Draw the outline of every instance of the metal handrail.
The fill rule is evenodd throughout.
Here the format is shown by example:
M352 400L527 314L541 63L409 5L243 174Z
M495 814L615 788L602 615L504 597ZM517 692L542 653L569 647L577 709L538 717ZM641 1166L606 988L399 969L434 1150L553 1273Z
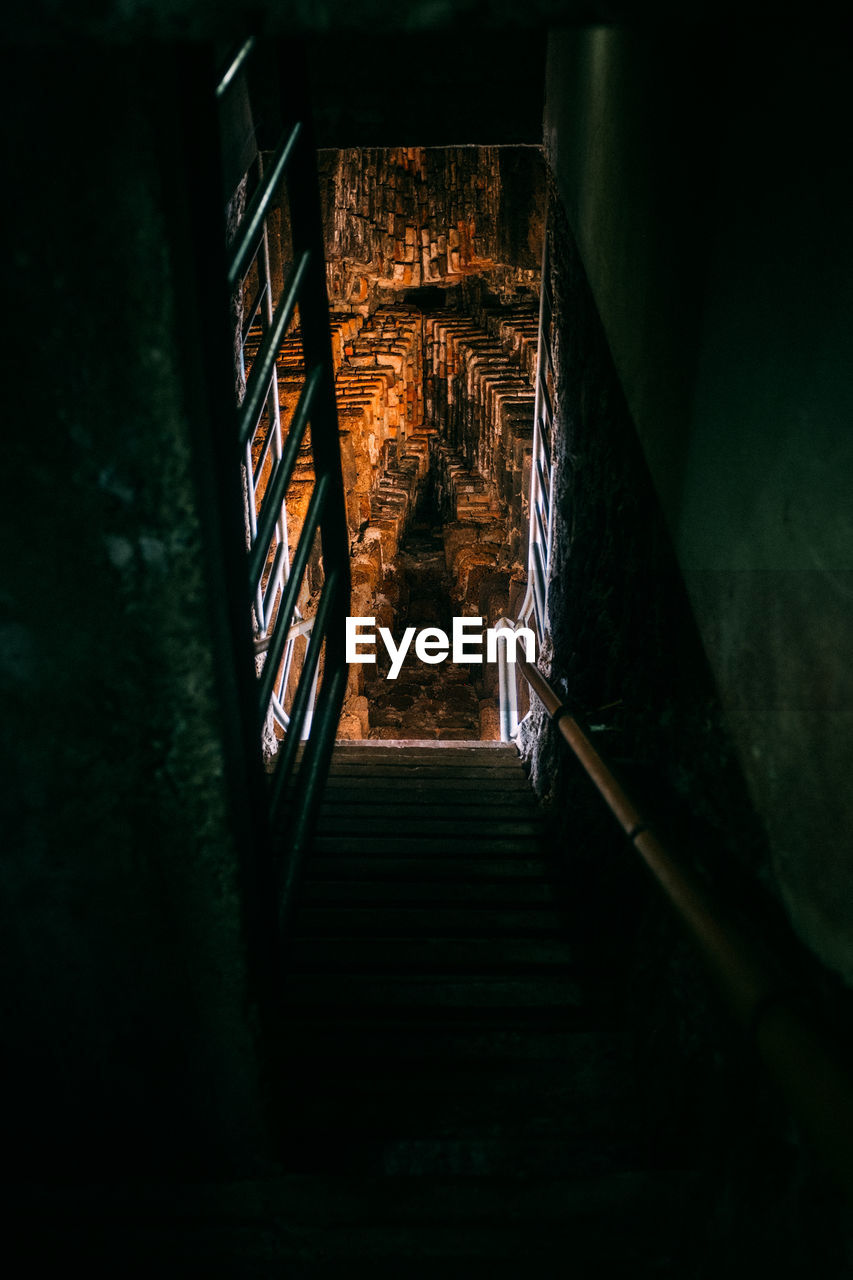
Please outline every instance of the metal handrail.
M245 397L240 408L239 438L242 445L248 440L256 427L269 391L270 382L274 374L277 355L287 328L300 297L310 259L309 251L305 250L295 262L285 287L285 292L277 307L274 320L266 335L253 365L247 384Z
M244 40L221 76L215 90L215 94L218 99L224 97L256 46L255 36L249 36Z
M263 234L266 216L270 210L274 197L288 166L301 135L303 127L301 122L297 122L280 143L270 167L264 175L246 212L239 234L238 243L228 267L228 286L234 288L241 282L252 259Z
M548 236L546 225L543 242L535 386L534 417L528 508L527 582L525 595L517 615L517 621L526 627L532 624L539 649L547 631L547 587L553 537L553 493L554 475L551 457L550 440L553 418L553 409L547 382L547 372L551 365L548 337L552 312L551 308ZM505 662L506 641L498 645L500 690L499 695L499 711L501 739L508 742L515 738L519 728L517 691L514 674ZM496 625L514 627L514 623L504 617Z
M535 666L518 653L515 658L520 671L585 770L691 936L737 1022L751 1038L791 1109L828 1169L853 1199L853 1079L825 1034L800 1012L770 965L715 899L709 888L670 854L590 741L572 714Z
M278 870L279 909L286 914L286 899L310 831L331 752L348 670L344 650L344 620L349 608L349 545L340 454L316 157L306 105L309 100L301 69L284 51L247 40L220 81L217 96L224 100L232 86L242 80L250 107L263 102L264 123L274 128L281 142L272 156L257 152L258 182L233 238L226 275L231 294L248 287L252 271L257 274L248 326L241 325L241 370L245 368L244 347L257 315L261 337L237 410L235 444L242 463L247 542L245 591L254 614L258 712L262 727L271 715L284 732L268 794L270 826L281 838ZM309 428L314 482L313 491L291 563L285 499ZM297 324L304 363L302 391L287 426L281 421L277 365L284 341ZM285 203L293 257L278 300L273 299L268 223L280 193ZM301 601L312 567L321 562L324 580L314 618L303 618ZM299 740L306 741L297 788L287 787ZM298 638L306 642L298 679L291 680ZM274 104L272 77L277 80L278 108Z
M829 1037L814 1026L791 999L770 964L720 906L705 883L676 861L649 825L570 712L534 665L517 652L514 664L508 661L507 640L498 638L501 735L506 742L517 737L519 729L516 669L535 693L693 939L736 1020L752 1040L794 1114L825 1164L853 1200L853 1082L849 1071L832 1048ZM548 446L553 414L547 378L552 365L547 337L551 315L547 227L543 247L534 424L529 506L528 582L517 622L501 617L496 627L516 630L518 625L533 626L539 647L547 632L547 579L553 535L553 469Z

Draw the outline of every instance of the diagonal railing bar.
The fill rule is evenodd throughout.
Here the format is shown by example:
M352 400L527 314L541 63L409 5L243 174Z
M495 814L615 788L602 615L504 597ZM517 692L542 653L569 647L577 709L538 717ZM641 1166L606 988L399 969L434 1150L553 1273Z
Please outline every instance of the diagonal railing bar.
M259 584L268 555L270 544L283 500L294 470L306 429L310 420L312 407L321 379L321 371L315 368L305 383L287 435L283 451L265 498L263 510L249 560L249 579L253 595Z
M294 731L288 734L277 761L271 792L271 798L274 808L282 797L283 791L289 778L300 741L299 732L309 707L311 685L320 654L322 643L340 584L338 574L334 572L325 580L320 601L314 621L314 626L299 688L294 699L291 716Z
M253 257L263 233L264 222L272 204L275 193L294 154L303 127L301 122L297 122L282 141L274 156L273 163L265 173L263 179L253 196L241 225L237 246L233 253L228 270L228 286L233 289L240 284Z
M271 452L275 452L277 448L277 433L275 427L275 412L272 416L273 420L272 429L267 430L257 460L252 462L252 472L253 484L256 484L257 478L261 473L266 462ZM273 402L278 392L278 388L271 378L266 400Z
M241 344L245 347L249 334L259 310L269 290L268 283L265 281L259 288L252 302L247 310L243 323L241 333Z
M292 317L303 286L309 262L309 254L306 249L293 265L282 298L277 307L273 324L266 334L252 367L247 384L245 397L240 409L239 442L244 445L256 428L266 398L278 355L288 324Z
M299 772L300 788L308 797L308 802L301 805L292 824L292 852L284 867L279 889L280 914L279 919L281 932L286 933L292 913L294 900L299 886L309 843L321 797L321 787L327 775L342 700L344 696L347 682L347 668L338 664L325 684L318 699L314 720L317 729L309 738Z
M242 44L222 75L215 89L215 97L220 98L224 97L236 79L255 47L255 36L249 36Z
M260 702L263 709L269 701L286 641L288 630L321 517L329 486L328 477L322 475L316 483L295 554L291 571L279 610L276 633L268 651L260 681Z
M266 589L261 588L261 612L262 616L258 619L261 630L266 631L269 626L276 595L280 585L279 579L283 569L288 567L283 563L288 555L288 549L286 543L280 538L277 543L274 557L267 582ZM270 646L266 644L263 651ZM256 645L255 653L259 652Z

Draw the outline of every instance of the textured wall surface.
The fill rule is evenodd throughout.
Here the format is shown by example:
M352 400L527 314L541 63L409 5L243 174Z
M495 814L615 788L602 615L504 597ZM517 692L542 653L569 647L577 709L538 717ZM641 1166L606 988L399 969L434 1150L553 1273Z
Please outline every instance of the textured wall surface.
M544 210L544 168L539 148L457 147L355 148L320 152L321 192L326 236L327 274L338 363L337 390L353 559L353 613L399 629L412 613L408 577L424 582L434 559L437 574L428 594L439 597L452 585L454 609L494 619L506 610L511 572L523 576L523 477L528 467L532 393L529 379L535 357L535 305ZM476 736L477 707L464 723L446 723L440 688L416 693L417 671L410 692L365 684L365 668L355 664L338 736ZM482 733L489 738L496 733L496 673L487 667L476 682ZM432 545L422 545L430 520L439 539L443 522L445 555L436 560ZM421 530L401 561L401 543L415 517ZM442 673L420 667L425 685Z
M239 833L235 826L224 692L214 665L213 635L222 603L212 600L203 547L186 372L179 354L180 304L174 234L162 188L171 153L170 61L163 57L156 76L135 56L47 58L42 53L20 59L2 85L8 120L45 76L52 95L50 178L25 129L13 136L14 203L10 269L19 345L4 415L3 587L0 609L3 870L2 943L6 1008L4 1055L15 1076L3 1099L14 1111L3 1119L10 1152L45 1176L67 1161L66 1173L159 1167L238 1168L258 1146L258 1081L250 1009Z
M853 323L849 234L851 174L842 161L853 113L845 58L828 38L742 40L725 51L699 33L687 46L624 32L601 30L555 37L550 48L546 144L617 370L669 528L741 765L773 850L767 874L801 936L826 963L853 981L853 866L848 858L853 829L849 767L853 745L851 653L853 642L853 525L848 495L853 487L853 389L847 356Z
M360 8L357 15L361 24L356 30L313 33L306 41L317 144L323 148L526 144L541 147L546 36L544 29L504 30L477 24L475 57L458 58L458 40L439 27L423 30L396 45L405 58L405 84L394 94L390 112L387 75L358 74L353 79L353 68L375 66L378 36Z
M705 879L748 938L769 949L807 991L808 1005L849 1050L853 1042L850 992L799 944L778 898L768 840L741 771L733 735L712 675L668 530L582 262L556 196L549 214L555 318L555 548L550 600L552 650L539 661L675 857ZM687 1158L713 1171L696 1237L703 1262L696 1275L713 1275L735 1251L746 1269L795 1277L814 1267L831 1276L845 1273L837 1191L821 1174L748 1043L730 1019L694 947L558 733L535 708L522 733L535 787L550 803L556 827L553 844L567 866L572 891L567 907L580 954L596 974L622 974L625 1023L634 1036L634 1069L643 1089L649 1149L680 1168Z
M510 298L516 289L533 286L538 272L541 218L542 166L540 153L532 148L462 147L355 148L321 153L320 166L326 241L328 285L331 303L366 313L403 292L426 286L451 289L475 277L494 292Z
M40 0L17 15L12 30L43 41L51 36L59 40L71 30L83 30L102 39L125 40L131 38L192 38L243 37L250 24L273 33L325 33L333 30L363 33L380 29L414 37L419 32L444 31L466 33L471 37L493 29L513 32L549 24L619 20L618 6L581 4L576 0L532 0L523 7L499 0L418 0L404 7L385 0L366 0L356 7L345 0L267 0L248 6L245 0L229 0L213 8L206 0L80 0L69 6L54 0ZM451 44L445 51L450 67L459 66L466 57L477 55L476 43L466 47ZM660 5L659 16L681 16L680 11L673 15L666 4Z

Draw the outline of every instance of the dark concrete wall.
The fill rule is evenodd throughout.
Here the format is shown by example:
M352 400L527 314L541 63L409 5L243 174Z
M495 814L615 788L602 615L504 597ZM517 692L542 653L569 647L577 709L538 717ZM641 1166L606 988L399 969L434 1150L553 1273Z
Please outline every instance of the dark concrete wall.
M668 528L738 757L772 852L764 873L803 940L831 967L853 981L852 860L853 808L848 772L853 755L853 527L849 495L853 489L853 385L848 358L853 320L850 169L845 160L852 111L844 51L829 33L721 37L711 31L652 36L609 28L551 36L546 97L546 149Z
M345 35L326 32L309 40L307 48L317 144L322 148L481 145L541 145L545 60L545 31L479 31L475 42L465 40L477 56L465 56L456 37L443 30L419 30L389 35L387 19L379 25L365 21L363 11L358 9L360 28Z
M406 38L423 32L444 31L455 39L442 50L449 74L463 74L469 62L478 56L480 38L496 30L523 31L560 23L614 22L632 16L627 0L620 4L607 0L528 0L522 7L513 0L416 0L404 5L392 0L364 0L356 6L348 0L224 0L215 6L205 0L36 0L32 5L8 15L4 25L11 33L42 42L53 39L59 42L82 31L105 40L244 38L249 27L267 34L315 33L332 34L342 31L360 36L378 36L378 57L395 53L382 40L390 33ZM653 7L647 6L648 18L683 20L683 9L669 0L661 0ZM381 70L392 82L396 74L401 86L404 80L391 56ZM694 7L694 18L711 9L718 14L722 6L705 0ZM369 145L401 145L401 138L371 138ZM732 11L741 14L747 6L731 6Z
M246 1170L259 1152L260 1105L252 978L245 939L247 850L230 690L216 664L225 602L213 595L215 537L204 527L205 481L200 471L196 434L208 430L189 355L199 338L185 324L183 291L192 273L191 225L181 226L182 169L176 139L178 84L171 54L90 51L59 55L24 51L4 62L5 174L9 187L6 271L12 302L7 314L2 520L3 586L0 601L0 679L2 683L2 938L4 1063L11 1076L3 1097L7 1167L45 1177L118 1177L130 1170Z
M682 31L668 37L604 27L549 37L545 127L546 151L600 311L617 368L666 512L676 510L684 459L684 422L688 419L710 233L709 192L713 190L717 143L712 124L719 85L708 64L717 42L705 49L701 36Z

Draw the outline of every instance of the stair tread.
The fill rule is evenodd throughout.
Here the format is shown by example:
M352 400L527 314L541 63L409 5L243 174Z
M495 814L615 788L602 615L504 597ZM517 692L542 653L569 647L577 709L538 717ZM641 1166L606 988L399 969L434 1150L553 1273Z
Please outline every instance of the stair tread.
M413 775L436 776L448 775L471 776L463 771L479 771L485 773L506 774L526 780L522 764L517 756L506 758L495 755L478 755L463 753L454 759L447 747L448 755L441 751L433 757L433 753L407 755L402 753L384 756L378 754L345 756L333 754L329 769L333 773L350 773L356 771L403 776L407 774Z
M300 974L297 981L285 981L283 996L284 1005L334 1005L351 1002L388 1007L439 1006L444 1005L552 1007L582 1007L587 998L577 982L567 975L419 974L390 975L386 974L363 974L343 971L338 973Z
M490 756L500 760L511 760L520 764L521 758L515 746L511 744L466 740L438 746L428 740L378 741L369 739L352 742L337 742L333 750L333 759L348 757L384 757L415 758L443 756L461 758L467 756L485 757ZM451 664L450 670L462 677L466 677L466 668L458 663L455 667ZM440 560L444 559L444 548L441 540L436 547L436 555Z
M489 1078L483 1078L483 1059L458 1060L452 1056L434 1058L427 1064L408 1064L404 1071L396 1058L363 1066L360 1071L342 1070L340 1060L319 1057L304 1046L290 1054L283 1076L301 1087L321 1079L332 1087L317 1092L317 1104L353 1112L342 1123L364 1125L363 1106L381 1107L386 1100L396 1106L415 1106L418 1124L422 1123L425 1100L454 1106L454 1098L461 1098L468 1108L472 1100L483 1107L501 1108L509 1101L520 1101L525 1108L543 1109L557 1107L563 1112L567 1106L601 1104L604 1117L618 1114L624 1119L625 1107L633 1105L634 1078L630 1062L623 1052L597 1053L593 1065L576 1057L570 1065L553 1059L546 1064L532 1059L494 1063ZM593 1123L590 1116L575 1117L573 1125L580 1132Z
M395 746L377 745L366 748L359 746L338 746L332 752L332 764L367 764L372 766L387 764L423 765L427 768L456 768L468 763L485 764L494 769L514 769L524 772L524 765L516 749L503 746L467 746L462 742L437 742L433 739L420 746ZM468 678L460 674L459 680L453 682L453 687L466 688ZM447 686L447 678L441 673L434 677L435 685ZM402 688L401 681L394 681L394 689ZM415 672L413 668L410 674L414 678ZM421 673L419 672L419 688L421 683ZM403 667L403 677L407 673Z
M475 851L478 845L485 852L504 854L521 853L524 857L538 852L539 842L535 836L494 836L484 832L472 833L464 837L454 836L438 837L397 834L390 832L384 834L362 833L346 835L319 834L314 837L313 846L318 854L335 854L358 850L374 853L399 854L411 853L426 856L435 848L436 840L440 840L440 848L444 854L457 853L464 855Z
M313 857L308 862L308 872L314 865L343 864L351 869L363 865L375 865L378 873L385 876L397 874L404 878L412 874L411 868L419 865L439 867L442 876L455 865L462 867L466 865L485 867L499 864L515 868L537 866L547 872L554 856L536 840L520 840L510 849L496 848L494 840L487 837L469 840L451 845L449 841L432 839L427 850L422 844L411 844L408 839L376 838L369 835L359 837L315 836Z
M440 750L422 753L405 753L401 752L382 754L378 752L345 754L333 753L330 763L330 773L335 774L349 774L360 772L367 774L395 776L475 776L479 774L516 777L523 781L528 781L518 755L505 756L495 753L454 752L449 744Z
M369 1082L360 1089L357 1081L349 1082L347 1087L323 1097L310 1093L301 1097L298 1109L285 1129L291 1141L298 1134L312 1135L321 1143L325 1134L334 1134L337 1144L364 1141L379 1145L390 1139L398 1143L406 1140L470 1142L486 1140L571 1141L612 1134L624 1136L632 1117L630 1093L621 1098L619 1104L591 1091L572 1090L570 1083L558 1088L535 1087L532 1081L518 1081L516 1089L490 1090L463 1087L448 1077L446 1087L425 1091L422 1078L415 1079L408 1088L386 1076L386 1091L379 1096ZM284 1088L305 1094L305 1076L293 1071L281 1078Z
M533 811L536 807L535 797L526 780L512 775L503 779L490 777L478 779L473 787L470 779L453 775L438 777L419 776L406 779L406 786L401 788L399 778L371 779L369 789L365 786L363 774L329 774L323 798L336 802L345 797L348 803L372 805L385 801L415 803L428 799L435 803L444 802L485 807L496 802L511 805L526 805Z
M372 931L385 936L396 936L404 932L412 936L420 930L430 936L445 934L475 937L528 936L532 934L564 935L565 917L562 912L549 908L533 906L525 910L491 908L477 912L469 908L439 908L346 906L305 906L299 911L294 927L294 937L349 933L359 934Z
M493 858L486 855L475 858L432 855L428 857L411 856L405 859L376 857L366 854L351 853L341 856L317 856L310 860L307 878L312 881L342 879L394 879L405 880L413 878L434 879L490 879L499 880L538 879L548 874L548 861L541 857L512 856Z
M386 765L354 761L330 764L328 776L330 783L360 776L386 777L390 785L394 778L405 777L413 784L427 782L446 783L455 779L470 783L470 777L461 771L461 767L455 767L449 764L441 767L431 767L425 762L409 765L391 762ZM473 762L465 765L464 769L475 770L475 776L482 776L496 786L503 782L517 787L522 792L535 799L529 780L520 766L493 768L486 761L481 765Z
M294 1050L336 1062L383 1064L392 1056L397 1063L445 1061L450 1056L457 1063L469 1061L499 1063L557 1061L568 1071L578 1062L593 1072L600 1057L626 1052L624 1034L611 1029L558 1026L549 1011L541 1011L535 1025L513 1018L511 1010L498 1025L483 1025L482 1020L466 1024L435 1016L427 1026L422 1018L409 1022L402 1015L393 1021L362 1016L356 1021L332 1025L316 1011L295 1009L290 1020Z
M646 1170L651 1162L643 1144L630 1137L596 1131L583 1134L535 1135L479 1135L475 1138L446 1136L383 1137L378 1143L368 1135L351 1135L348 1144L337 1147L335 1169L341 1177L362 1169L367 1176L380 1174L389 1177L403 1177L419 1184L429 1176L459 1177L476 1182L509 1176L520 1181L574 1177L584 1179L624 1170ZM290 1167L301 1172L324 1172L324 1151L328 1155L328 1146L312 1143L311 1136L292 1133Z
M676 1255L682 1241L689 1242L701 1204L699 1179L688 1170L595 1170L583 1176L466 1176L439 1169L421 1176L293 1173L261 1180L192 1184L162 1181L156 1187L111 1185L52 1189L30 1188L12 1197L16 1223L36 1260L74 1256L113 1266L117 1245L128 1275L185 1276L204 1266L214 1275L282 1276L301 1278L363 1274L390 1280L402 1276L431 1280L440 1265L442 1277L470 1277L477 1262L488 1262L490 1276L503 1279L530 1273L530 1263L547 1263L579 1280L616 1280L630 1273L680 1278ZM406 1174L417 1160L428 1163L433 1152L416 1142L387 1150L388 1168ZM48 1218L51 1232L41 1229Z
M482 972L520 972L531 969L563 969L573 965L573 950L567 941L533 939L513 940L472 939L440 938L385 938L377 940L354 937L335 939L300 939L291 942L288 957L292 972L334 970L346 965L359 972L380 972L391 965L397 974L412 969L428 972L478 969Z
M373 834L381 838L391 824L395 836L414 835L508 839L515 836L539 839L543 834L542 824L525 817L518 818L511 814L499 820L489 817L486 809L479 815L462 816L454 814L442 816L436 808L424 814L398 810L386 814L374 813L356 816L349 812L337 812L334 807L326 806L320 811L316 831L321 835L350 835L361 836Z
M302 890L302 900L307 906L336 903L375 905L396 904L401 906L414 905L425 908L433 904L450 906L465 903L477 908L486 908L492 905L549 905L559 901L559 892L545 880L496 880L451 878L414 881L402 879L360 879L354 877L343 879L307 879Z

